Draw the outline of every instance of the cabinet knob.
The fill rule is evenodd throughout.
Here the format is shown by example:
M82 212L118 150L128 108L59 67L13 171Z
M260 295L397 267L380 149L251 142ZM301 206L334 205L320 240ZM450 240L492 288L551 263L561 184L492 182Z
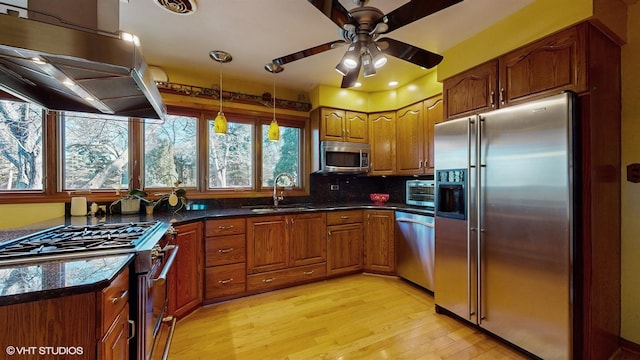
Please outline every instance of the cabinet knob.
M267 279L263 279L262 282L265 283L270 283L274 281L276 279L274 278L265 278Z
M233 251L234 249L232 246L231 248L221 249L218 250L218 252L223 254L225 253L229 253Z
M304 271L303 274L307 276L309 276L313 274L315 272L312 270L310 271Z
M219 283L224 285L225 284L231 283L234 279L232 278L228 278L230 279L225 279L217 281L219 282Z

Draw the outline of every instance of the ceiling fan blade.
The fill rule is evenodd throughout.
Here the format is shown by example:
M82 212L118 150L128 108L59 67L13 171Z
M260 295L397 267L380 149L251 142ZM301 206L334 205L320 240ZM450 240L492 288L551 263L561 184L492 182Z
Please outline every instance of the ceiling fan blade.
M361 67L361 61L359 61L357 67L353 69L352 69L344 76L341 84L341 88L348 88L353 87L356 83L358 79Z
M278 58L272 60L272 64L273 63L277 65L282 65L310 56L335 48L337 45L346 43L342 40L337 40L303 50L294 53Z
M463 0L432 0L428 1L422 0L411 0L411 1L390 12L382 18L381 18L379 22L384 22L388 25L387 33L399 28L410 23L432 14L462 1Z
M384 53L423 67L429 69L439 64L443 59L442 55L437 54L403 42L401 41L389 38L386 38L376 41L381 50Z
M431 68L439 64L442 60L443 56L414 46L391 38L384 38L377 41L376 42L383 53L387 54L426 68Z
M307 0L332 21L341 28L346 24L352 22L348 12L341 3L337 0Z

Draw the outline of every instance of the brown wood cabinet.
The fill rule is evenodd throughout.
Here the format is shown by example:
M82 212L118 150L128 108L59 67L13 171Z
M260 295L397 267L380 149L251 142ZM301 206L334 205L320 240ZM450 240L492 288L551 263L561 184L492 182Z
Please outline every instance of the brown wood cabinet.
M497 108L515 104L543 97L566 90L582 93L588 90L587 52L588 48L586 41L590 24L584 23L549 36L444 80L443 84L445 103L445 118L451 119L488 111Z
M168 292L168 313L179 318L183 317L201 305L203 300L203 261L204 255L202 222L197 222L176 226L175 228L178 232L175 243L180 248L168 276L169 285Z
M363 237L364 231L362 210L347 210L343 211L332 211L327 213L327 275L336 275L361 271L363 266Z
M319 131L320 140L335 141L343 141L361 143L368 143L367 120L367 114L363 113L323 107L314 110L311 114L311 127L312 131Z
M129 333L130 329L129 316L129 305L127 304L117 315L111 327L101 340L98 349L98 359L103 360L121 360L129 358Z
M426 100L408 106L396 111L396 174L401 175L412 175L433 174L433 144L434 128L435 124L443 120L443 104L442 95L437 95Z
M98 359L103 360L109 360L128 359L129 355L129 334L130 330L129 317L129 269L127 268L113 280L109 286L100 292L99 300L100 304L98 308L100 323L100 334L104 334L101 339L98 348Z
M365 217L364 254L364 270L378 273L395 274L395 222L394 211L388 210L364 210Z
M578 233L574 274L575 313L573 325L573 357L577 359L607 359L618 349L620 336L620 291L621 287L620 272L620 212L621 74L621 62L620 45L610 38L594 24L583 22L510 52L496 59L444 80L445 115L449 119L486 111L495 108L524 102L568 90L578 93L578 114L576 134L578 138L580 157L580 204L575 213L581 219L580 232Z
M326 228L326 215L322 212L312 212L314 213L278 215L247 218L247 291L261 291L293 283L308 281L326 276L326 239L324 235Z
M100 291L0 306L0 318L3 322L0 332L0 341L3 354L8 346L19 348L28 348L29 353L13 355L21 359L39 359L51 360L63 358L110 360L129 360L129 339L130 333L129 312L129 271L126 267L106 288ZM59 355L60 347L70 352L66 355Z
M393 175L396 171L396 112L382 112L380 113L373 113L368 115L369 123L369 142L371 146L370 175Z
M251 217L247 219L247 274L251 274L281 269L288 267L288 256L287 217L284 215L269 216Z
M239 295L246 291L246 223L245 218L232 218L230 219L223 219L207 220L205 227L205 284L204 297L205 301Z

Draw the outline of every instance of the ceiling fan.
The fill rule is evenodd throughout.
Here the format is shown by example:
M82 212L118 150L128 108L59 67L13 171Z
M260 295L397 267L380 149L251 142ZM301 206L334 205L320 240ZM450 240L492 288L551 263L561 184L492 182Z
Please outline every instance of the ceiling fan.
M279 66L338 47L340 45L349 44L348 49L336 69L343 77L341 88L354 87L362 67L364 77L375 75L376 69L382 67L387 61L386 54L412 63L425 68L431 68L440 63L443 57L434 53L388 37L378 39L379 35L387 33L455 4L463 0L412 0L387 14L374 7L366 6L369 0L351 0L358 6L349 11L337 0L307 0L340 28L340 35L342 39L330 42L274 59L272 63Z

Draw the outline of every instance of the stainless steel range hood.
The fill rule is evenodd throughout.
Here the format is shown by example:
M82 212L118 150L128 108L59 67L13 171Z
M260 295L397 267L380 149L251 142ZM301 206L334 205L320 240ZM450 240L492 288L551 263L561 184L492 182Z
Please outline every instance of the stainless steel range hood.
M162 119L166 116L166 108L138 46L114 36L59 26L13 16L0 14L0 89L26 101L33 102L52 110L110 114L119 116Z

